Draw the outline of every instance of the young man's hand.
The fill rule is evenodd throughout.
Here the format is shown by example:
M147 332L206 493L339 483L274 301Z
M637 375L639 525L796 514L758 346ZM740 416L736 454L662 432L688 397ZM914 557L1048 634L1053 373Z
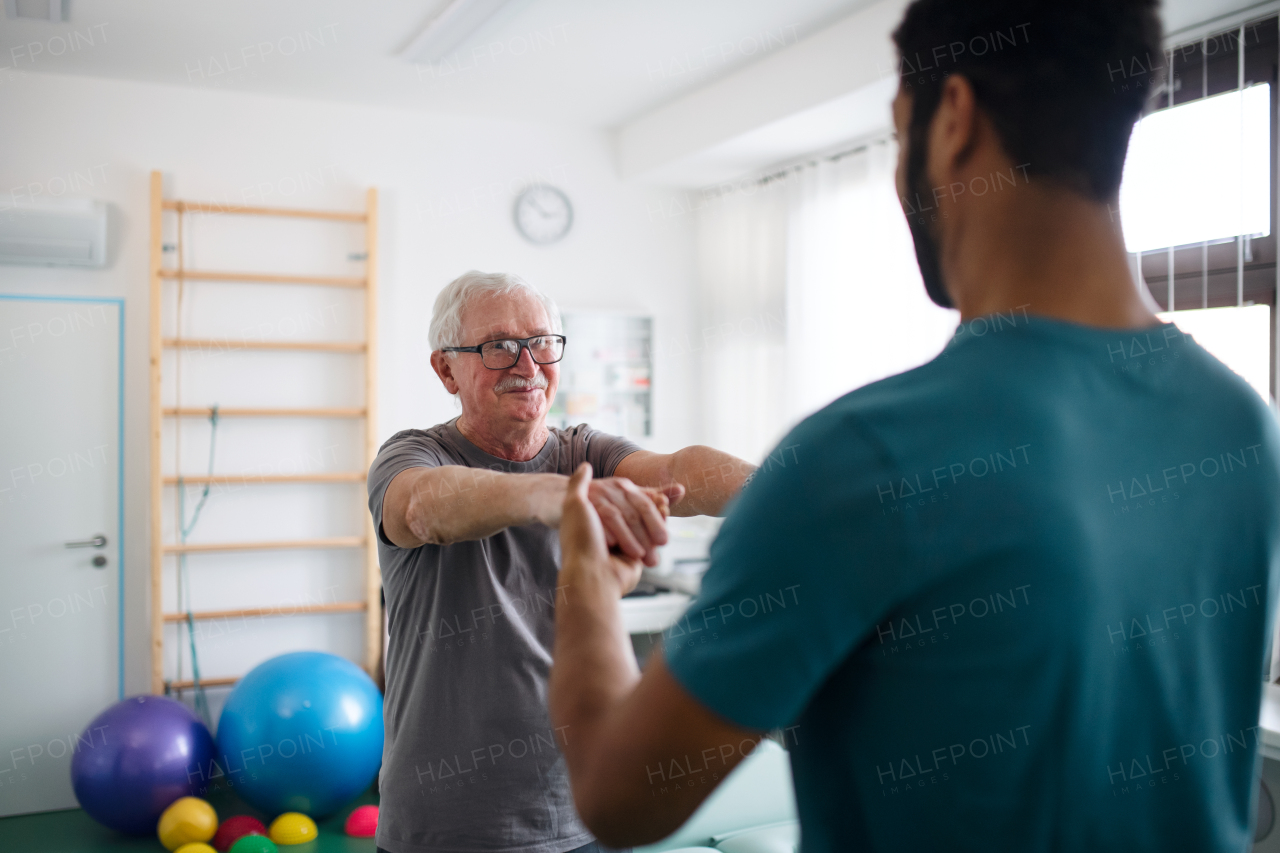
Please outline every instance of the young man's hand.
M590 463L583 462L570 478L563 506L560 525L560 536L562 555L562 572L583 576L593 582L603 582L613 587L619 597L634 589L640 578L644 561L619 544L617 548L610 541L590 487L604 484L610 481L593 481ZM642 499L649 504L657 515L665 543L665 519L668 508L666 495L659 491L630 487L642 493ZM603 493L608 506L614 506L608 499L617 495L607 488Z

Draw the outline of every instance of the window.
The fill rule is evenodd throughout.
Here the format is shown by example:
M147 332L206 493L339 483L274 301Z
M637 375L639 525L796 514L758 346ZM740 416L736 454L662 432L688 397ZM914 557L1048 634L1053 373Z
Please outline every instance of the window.
M1270 124L1271 90L1266 83L1197 100L1153 113L1135 126L1120 194L1120 207L1127 247L1133 253L1191 244L1229 242L1242 235L1256 239L1270 234Z
M1263 305L1182 310L1160 313L1160 319L1176 323L1182 331L1188 333L1202 346L1243 378L1266 400L1269 395L1272 333L1271 306Z
M1170 321L1176 322L1267 397L1276 397L1275 361L1277 270L1276 188L1277 76L1280 59L1280 19L1272 16L1168 50L1169 80L1153 90L1152 107L1134 131L1121 192L1120 213L1135 271Z

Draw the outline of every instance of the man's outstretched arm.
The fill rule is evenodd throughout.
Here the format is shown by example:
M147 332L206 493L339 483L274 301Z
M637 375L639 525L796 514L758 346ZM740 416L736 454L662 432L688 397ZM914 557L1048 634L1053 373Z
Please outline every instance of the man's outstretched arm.
M678 516L721 515L726 504L737 494L756 467L742 459L704 445L692 445L670 454L661 454L648 451L637 451L623 458L613 476L628 478L639 486L666 489L676 485L683 487L683 498L672 500L672 514Z
M672 676L659 656L640 675L620 615L619 598L637 584L641 563L609 552L600 520L587 497L590 468L584 464L571 479L561 519L562 567L559 582L565 596L556 605L556 633L549 701L553 725L565 733L564 751L577 810L589 829L606 845L622 847L655 842L677 829L754 746L763 734L725 721L699 703ZM685 785L672 792L669 782L673 771L688 773L690 768L705 768L705 784Z
M386 488L381 521L386 537L400 548L415 548L425 544L443 545L485 538L506 528L534 523L558 527L569 478L558 474L512 474L462 466L412 467L398 473ZM590 497L604 521L608 543L651 566L657 564L656 548L667 542L665 519L668 496L660 490L641 488L622 478L609 478L593 482Z

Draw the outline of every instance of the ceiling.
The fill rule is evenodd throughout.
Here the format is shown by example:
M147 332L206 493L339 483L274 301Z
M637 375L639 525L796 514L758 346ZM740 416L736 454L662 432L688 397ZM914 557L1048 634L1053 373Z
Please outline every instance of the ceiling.
M417 109L426 111L615 129L743 69L844 20L844 32L864 40L884 37L863 31L852 16L875 5L875 0L510 0L443 61L422 65L398 56L449 2L446 0L65 0L70 20L60 24L0 17L0 84L27 73L55 73L134 80L178 86ZM769 127L726 148L720 170L740 169L744 157L772 163L781 140L800 152L831 143L809 125L835 133L848 124L847 104L833 101L827 112L841 113L834 124L795 106L805 138L793 140L795 127ZM1163 0L1166 31L1176 31L1258 3L1254 0ZM48 0L15 0L25 8ZM791 80L775 79L774 88L794 85ZM872 111L879 117L884 107L876 100Z
M68 0L69 20L64 23L0 19L0 67L8 66L6 73L57 73L137 80L164 84L422 109L437 112L524 119L600 128L611 127L788 45L865 6L871 0L511 0L444 62L418 66L397 56L447 2L431 0Z

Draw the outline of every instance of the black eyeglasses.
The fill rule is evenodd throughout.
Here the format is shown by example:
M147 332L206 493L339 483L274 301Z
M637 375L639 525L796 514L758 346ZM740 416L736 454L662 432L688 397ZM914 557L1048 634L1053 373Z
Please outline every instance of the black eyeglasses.
M562 360L566 338L561 335L540 335L523 339L500 339L488 341L476 346L464 347L441 347L444 352L473 352L481 355L483 365L489 369L508 369L518 362L522 350L527 349L533 361L539 364L551 364Z

